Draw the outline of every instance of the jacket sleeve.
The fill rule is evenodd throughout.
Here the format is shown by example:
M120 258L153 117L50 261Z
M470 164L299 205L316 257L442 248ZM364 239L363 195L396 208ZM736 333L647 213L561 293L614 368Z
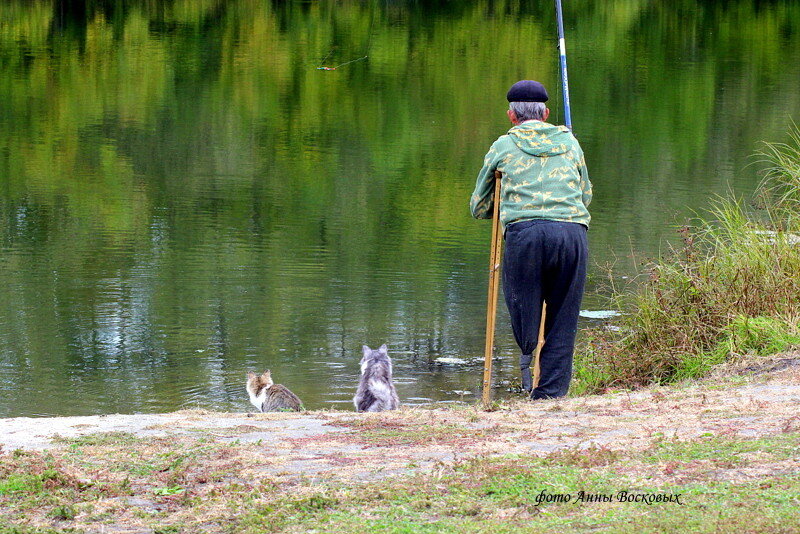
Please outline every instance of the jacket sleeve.
M473 217L477 219L491 219L493 212L493 199L495 184L494 174L499 161L496 141L485 156L483 166L479 172L474 191L471 196L470 207Z
M591 181L590 181L584 155L582 149L580 149L580 158L579 165L580 183L582 194L582 199L584 206L588 207L591 203L593 194Z

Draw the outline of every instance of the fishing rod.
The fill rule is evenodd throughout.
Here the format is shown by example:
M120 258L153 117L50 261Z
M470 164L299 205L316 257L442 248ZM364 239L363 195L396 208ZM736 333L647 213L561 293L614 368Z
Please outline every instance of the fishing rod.
M564 34L562 7L561 0L555 0L558 37L559 58L562 86L562 98L564 109L565 126L572 132L572 125L567 71L566 50ZM530 385L530 391L538 387L540 379L540 357L545 341L545 324L547 312L547 303L545 300L542 304L541 316L537 344L532 358L533 370L533 377L530 376L530 369L523 371L522 380L522 387L527 390L527 386Z
M562 4L561 0L555 0L557 22L559 55L563 97L563 101L566 127L572 130L572 126L570 104L567 69L566 50L564 34L562 8Z
M572 126L567 71L566 50L563 25L563 20L561 0L555 0L558 36L559 58L562 86L562 98L564 109L565 126L572 132ZM529 384L532 392L539 385L541 368L540 365L540 357L545 341L545 324L547 312L547 302L543 301L542 306L537 344L532 358L533 370L533 377L530 376L530 369L523 371L522 382L522 387L527 390Z

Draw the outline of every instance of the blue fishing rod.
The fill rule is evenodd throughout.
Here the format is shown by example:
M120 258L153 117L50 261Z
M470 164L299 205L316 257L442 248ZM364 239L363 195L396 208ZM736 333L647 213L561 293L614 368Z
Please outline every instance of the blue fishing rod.
M557 23L560 66L562 85L565 125L571 132L572 126L569 94L567 70L566 51L563 24L562 5L560 0L555 0ZM534 351L533 358L533 377L529 369L522 371L522 387L529 391L539 386L540 376L540 355L545 342L545 323L547 312L547 302L544 301L542 307L537 345Z
M569 91L567 69L566 50L564 34L562 8L561 0L555 0L558 35L558 41L560 64L565 120L566 127L572 130Z

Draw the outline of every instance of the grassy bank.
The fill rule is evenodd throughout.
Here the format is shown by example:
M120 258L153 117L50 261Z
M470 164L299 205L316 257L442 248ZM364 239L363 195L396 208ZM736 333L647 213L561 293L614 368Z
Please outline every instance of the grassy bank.
M660 437L644 450L627 451L598 447L560 450L544 456L522 455L471 458L441 465L428 472L362 482L307 478L286 482L246 470L246 455L255 445L199 442L191 446L171 440L138 438L121 432L65 441L63 449L45 453L20 451L2 456L0 479L0 534L62 534L79 532L130 531L159 534L204 532L237 533L283 532L392 532L396 533L549 531L578 532L597 530L619 532L790 532L800 528L797 512L800 478L792 469L800 435L793 433L754 439L729 436L706 437L689 443Z
M177 450L162 442L152 465L130 459L115 466L125 477L109 477L93 468L89 457L77 477L75 470L91 443L75 442L66 454L22 453L4 463L5 477L0 493L5 512L0 534L76 532L73 520L81 515L83 526L109 524L133 506L138 512L128 522L159 533L198 532L382 532L511 532L534 529L572 533L601 528L617 532L652 531L712 532L788 532L800 526L796 512L800 480L797 475L781 474L754 479L732 476L736 470L753 464L742 457L758 457L754 465L782 463L797 455L797 433L764 439L710 438L691 443L664 441L641 453L629 454L602 448L554 453L546 457L522 456L471 459L425 474L367 483L340 483L303 481L282 486L269 479L228 479L222 474L206 473L204 490L202 480L187 480L181 465L189 454L198 461L223 454L234 455L237 445L207 446L195 451ZM48 527L21 526L15 519L43 513ZM109 454L122 454L109 448L114 441L121 448L131 436L101 436ZM634 501L636 495L652 495L653 502ZM662 476L677 474L668 486L663 486ZM140 452L149 446L141 442L134 444Z
M681 229L683 244L668 255L650 264L630 287L615 293L616 304L627 312L614 330L598 329L591 331L576 354L576 377L574 393L596 392L611 386L633 386L656 382L661 383L704 376L712 366L745 354L767 355L779 352L800 344L800 170L800 130L794 128L789 144L767 144L758 157L768 167L752 210L740 199L727 197L715 200L707 217L694 226Z
M411 408L374 414L329 411L298 414L227 414L199 411L174 412L125 431L103 430L136 416L109 415L55 422L33 419L28 424L0 422L16 434L48 435L47 449L0 449L0 534L121 533L394 532L400 533L549 531L558 532L795 532L800 530L798 461L800 430L795 401L800 393L800 365L744 377L729 376L679 388L656 387L635 391L533 403L520 400L506 401L489 413L476 406L453 406L431 409Z

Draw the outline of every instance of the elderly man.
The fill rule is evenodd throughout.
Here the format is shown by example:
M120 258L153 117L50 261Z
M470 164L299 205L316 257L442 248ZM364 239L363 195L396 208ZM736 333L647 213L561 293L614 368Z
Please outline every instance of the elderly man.
M510 105L507 114L514 127L494 142L486 156L471 199L471 208L474 218L492 218L495 170L502 173L499 218L505 229L505 253L502 268L503 287L516 341L521 350L520 364L523 388L536 400L566 396L572 372L572 363L579 311L585 282L588 248L586 235L590 219L588 208L592 194L582 149L568 128L547 123L549 111L544 103L549 98L543 85L536 81L524 80L514 84L506 95ZM544 330L545 342L540 354L540 380L536 388L532 387L530 368L537 343L543 302L547 303Z

